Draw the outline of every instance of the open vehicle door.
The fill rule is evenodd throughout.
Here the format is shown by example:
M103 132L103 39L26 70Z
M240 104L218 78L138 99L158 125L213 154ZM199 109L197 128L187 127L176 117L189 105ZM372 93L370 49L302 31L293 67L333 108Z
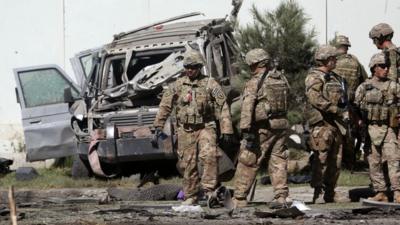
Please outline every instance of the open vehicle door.
M69 104L64 102L64 90L70 87L73 98L78 98L79 94L79 90L61 68L56 65L45 65L39 66L13 69L17 86L16 91L17 99L21 107L22 121L25 139L27 154L27 161L34 161L67 156L72 155L76 152L76 145L73 132L70 126L71 115L69 111Z

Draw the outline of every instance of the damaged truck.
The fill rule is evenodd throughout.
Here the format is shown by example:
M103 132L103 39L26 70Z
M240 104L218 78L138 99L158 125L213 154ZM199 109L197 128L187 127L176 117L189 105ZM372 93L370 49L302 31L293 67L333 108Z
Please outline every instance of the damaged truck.
M190 17L202 15L199 13L191 13L175 17L133 30L115 35L112 42L99 48L91 49L77 54L71 60L77 82L73 82L59 66L47 65L15 69L14 72L17 85L16 92L18 102L20 103L27 151L27 162L74 155L72 173L73 177L85 177L91 175L106 177L136 173L149 174L156 173L163 174L175 170L176 156L176 119L172 116L168 121L164 130L165 136L159 140L158 146L151 145L151 141L154 131L153 122L157 113L163 90L183 73L183 53L189 48L198 49L204 57L206 64L203 69L204 73L215 78L222 86L230 101L237 96L232 90L230 80L235 74L235 62L239 54L232 34L236 16L242 1L233 1L234 7L230 17L224 18L193 21L177 21ZM220 174L231 174L234 167L232 154L223 154L220 163Z

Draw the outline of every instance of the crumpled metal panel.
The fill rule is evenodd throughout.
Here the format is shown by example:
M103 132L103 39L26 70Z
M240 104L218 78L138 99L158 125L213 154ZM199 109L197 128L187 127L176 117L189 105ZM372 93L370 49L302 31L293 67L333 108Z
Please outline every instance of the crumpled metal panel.
M139 73L135 75L133 79L129 83L131 84L135 91L139 91L152 90L161 85L165 82L169 80L177 77L184 71L183 62L183 53L179 52L175 52L170 54L166 59L159 63L148 66L140 71Z
M74 141L74 135L69 125L69 121L55 121L48 124L43 124L43 126L31 126L26 128L24 132L27 145L27 149L30 149L27 153L27 161L35 161L47 159L52 158L57 158L75 154L76 150L76 144ZM53 145L49 145L49 143L53 143Z

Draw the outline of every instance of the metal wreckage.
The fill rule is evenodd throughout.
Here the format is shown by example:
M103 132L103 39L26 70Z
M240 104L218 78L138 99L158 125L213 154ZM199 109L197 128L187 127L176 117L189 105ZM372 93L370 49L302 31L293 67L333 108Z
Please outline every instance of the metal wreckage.
M115 35L112 42L101 47L84 51L75 55L71 60L77 83L72 82L62 69L55 65L48 65L14 69L17 98L20 104L27 151L27 161L33 161L75 155L72 171L73 177L84 177L93 174L106 177L138 172L143 174L164 173L175 170L176 156L175 118L171 117L164 128L165 136L158 141L158 146L151 145L153 122L157 113L163 89L183 73L183 53L189 48L199 49L206 61L203 73L215 78L221 85L231 100L234 96L230 82L231 77L235 76L234 67L238 52L232 32L242 0L233 0L233 9L229 17L185 22L176 22L181 19L202 15L197 12L179 16L158 22L126 32ZM223 154L220 163L220 175L225 174L228 179L233 175L234 165L228 154Z

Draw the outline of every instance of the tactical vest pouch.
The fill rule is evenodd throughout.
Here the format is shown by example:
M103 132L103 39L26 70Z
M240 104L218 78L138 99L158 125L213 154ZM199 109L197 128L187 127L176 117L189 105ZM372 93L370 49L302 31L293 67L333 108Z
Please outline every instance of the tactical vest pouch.
M329 149L332 145L334 140L334 136L332 131L329 127L323 126L317 126L319 127L314 127L311 133L309 140L309 144L311 148L312 149L316 151L325 151Z
M289 127L289 123L287 119L285 118L275 118L273 119L269 119L270 128L273 129L288 129Z
M202 124L204 121L202 116L198 114L197 114L195 118L195 124Z
M380 120L387 120L388 118L389 112L389 108L386 106L382 106L380 109Z
M309 104L307 104L304 112L305 116L305 118L308 122L310 126L312 126L316 124L321 121L323 121L323 117L321 113L321 112L314 108Z
M372 88L372 89L366 92L365 96L365 100L367 104L381 104L383 99L383 95L381 91L380 90L376 88Z
M266 121L268 118L269 111L266 110L266 103L263 102L259 102L256 106L254 114L255 120L255 122Z
M324 90L325 96L328 100L335 105L337 105L343 94L342 88L339 82L329 82L324 85L325 92Z
M375 121L379 121L381 120L380 117L381 116L380 113L381 115L380 110L380 106L378 105L373 105L372 108L372 114L371 112L372 120Z
M271 113L283 113L287 112L287 99L289 90L285 81L281 79L269 79L270 83L268 83L265 87L266 98L267 98Z

